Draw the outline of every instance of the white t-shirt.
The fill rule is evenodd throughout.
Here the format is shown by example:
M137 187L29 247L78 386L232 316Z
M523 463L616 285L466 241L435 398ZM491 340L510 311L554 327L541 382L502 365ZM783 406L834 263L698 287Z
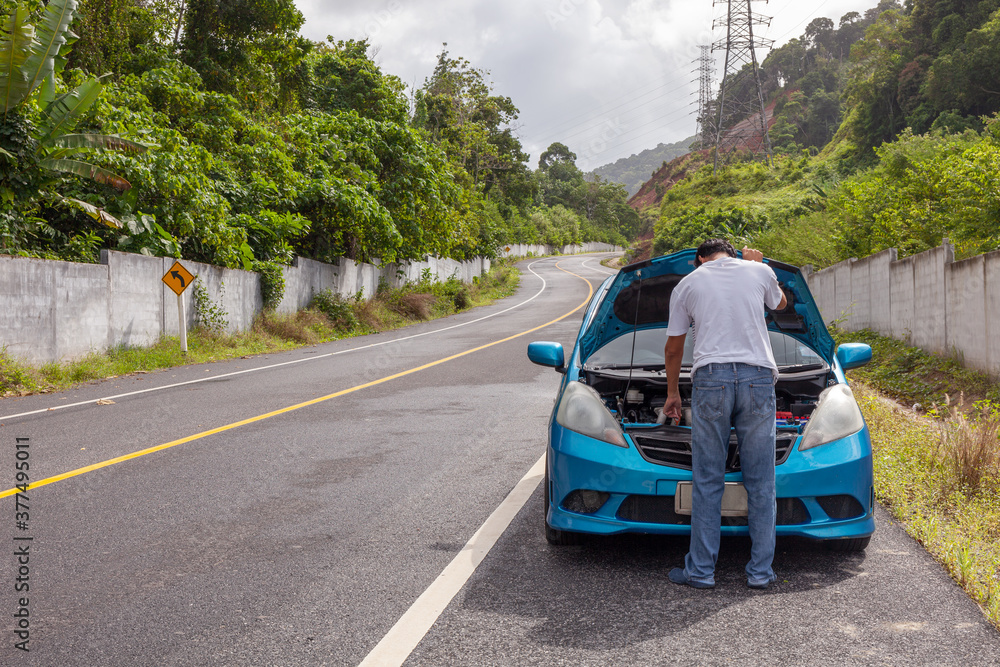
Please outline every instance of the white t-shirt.
M765 319L765 305L773 310L780 304L782 293L773 270L764 263L726 257L705 263L682 279L673 290L670 300L667 336L686 335L693 323L694 339L692 373L699 367L712 363L743 363L771 368L777 378L777 370L770 344Z

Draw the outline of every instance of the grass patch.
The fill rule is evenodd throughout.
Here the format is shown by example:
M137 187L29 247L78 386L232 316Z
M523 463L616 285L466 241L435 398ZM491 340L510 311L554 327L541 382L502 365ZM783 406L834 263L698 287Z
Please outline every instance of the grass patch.
M1000 441L996 438L1000 425L1000 412L994 410L970 417L956 410L940 415L938 420L921 418L886 401L871 386L856 381L854 386L871 432L873 447L876 495L913 537L922 544L981 607L989 620L1000 629Z
M209 362L287 350L337 339L399 328L417 322L449 315L513 295L519 285L520 273L508 261L497 261L490 272L468 284L454 279L433 283L428 272L419 282L397 288L381 287L373 299L346 298L326 292L318 295L311 308L292 314L262 313L249 331L227 334L212 326L199 326L188 333L188 354L181 353L179 339L166 336L151 347L118 347L71 362L51 363L36 367L21 362L0 351L0 397L18 396L62 390L81 383L176 366Z
M254 331L263 338L270 337L280 341L287 341L295 344L310 345L336 338L339 330L337 326L323 313L315 309L306 309L293 314L278 314L270 312L263 313L254 323Z
M1000 410L1000 384L986 374L964 367L958 358L935 355L867 330L857 332L831 331L837 343L862 342L871 345L874 359L868 365L848 372L872 436L876 496L915 539L920 542L981 607L989 620L1000 629ZM889 398L908 406L918 405L921 415L900 407Z
M866 343L872 347L873 359L869 365L850 371L851 377L859 379L907 406L917 406L918 412L947 413L950 407L959 407L963 412L979 414L1000 406L1000 383L984 373L964 367L960 359L933 354L868 330L852 332L833 329L831 333L836 343L855 342Z
M626 264L625 260L627 255L621 254L615 256L603 258L600 262L600 264L605 267L616 271Z

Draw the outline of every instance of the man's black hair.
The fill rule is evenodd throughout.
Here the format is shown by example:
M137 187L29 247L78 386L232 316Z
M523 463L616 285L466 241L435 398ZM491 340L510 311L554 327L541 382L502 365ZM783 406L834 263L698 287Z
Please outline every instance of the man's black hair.
M736 250L729 242L724 239L718 238L714 238L705 241L698 246L696 254L699 258L707 258L719 253L725 253L730 257L736 258L737 254Z

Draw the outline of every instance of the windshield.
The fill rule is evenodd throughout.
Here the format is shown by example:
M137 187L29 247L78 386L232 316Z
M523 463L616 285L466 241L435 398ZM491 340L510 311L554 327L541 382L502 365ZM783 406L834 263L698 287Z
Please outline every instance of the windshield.
M798 367L803 366L821 368L826 366L822 357L805 344L788 335L777 332L768 332L775 361L779 368ZM665 328L640 329L635 335L635 349L633 365L638 368L664 368L664 348L667 337ZM589 369L610 368L626 368L631 364L633 336L630 332L615 339L600 348L587 360L585 367ZM694 337L690 335L686 338L682 365L688 367L692 365Z

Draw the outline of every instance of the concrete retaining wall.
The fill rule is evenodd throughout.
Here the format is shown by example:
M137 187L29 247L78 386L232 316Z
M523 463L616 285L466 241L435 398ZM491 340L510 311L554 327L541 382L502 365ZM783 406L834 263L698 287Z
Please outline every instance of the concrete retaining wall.
M104 349L107 345L109 317L108 286L109 267L105 266L14 257L0 256L0 296L3 306L0 310L0 329L4 334L2 342L9 354L40 362L71 356L81 347L85 349Z
M891 323L889 331L890 336L900 340L909 341L914 327L915 304L914 299L914 265L918 260L916 256L911 256L892 265L890 272L890 283L889 304Z
M544 245L512 244L501 250L500 255L504 257L520 257L548 255L557 253L562 254L577 254L595 252L622 252L623 248L606 243L590 242L585 244L561 246L563 247Z
M936 353L961 355L969 366L1000 376L1000 251L955 262L953 247L946 241L942 246L898 261L896 250L891 249L861 260L849 260L809 275L810 288L827 323L838 321L841 327L850 330L868 328Z
M327 264L296 256L291 267L284 267L285 287L283 298L276 310L280 312L294 312L308 306L317 292L328 289L346 296L352 296L361 293L364 298L372 297L381 281L395 288L410 282L419 282L428 271L432 280L441 281L454 277L467 283L491 269L491 261L486 258L477 258L463 262L432 257L425 261L417 261L376 265L357 263L348 259L342 259L336 264Z
M175 260L104 250L99 264L83 264L0 255L0 344L10 355L36 364L80 358L93 351L102 351L115 346L149 346L163 335L175 336L179 332L176 296L161 280ZM348 297L360 293L366 298L373 296L381 280L394 287L421 280L428 273L435 280L446 280L453 276L467 283L491 269L490 259L478 258L464 262L433 257L421 262L365 264L342 258L336 265L296 257L291 267L283 267L285 290L277 311L289 313L309 306L315 294L327 288ZM230 269L184 260L184 266L201 279L213 304L224 310L230 332L248 329L263 307L259 276L255 273ZM513 257L553 253L549 246L511 246L503 255ZM563 254L620 250L604 243L558 248ZM193 292L190 288L184 293L189 327L196 325L196 309L192 306Z

